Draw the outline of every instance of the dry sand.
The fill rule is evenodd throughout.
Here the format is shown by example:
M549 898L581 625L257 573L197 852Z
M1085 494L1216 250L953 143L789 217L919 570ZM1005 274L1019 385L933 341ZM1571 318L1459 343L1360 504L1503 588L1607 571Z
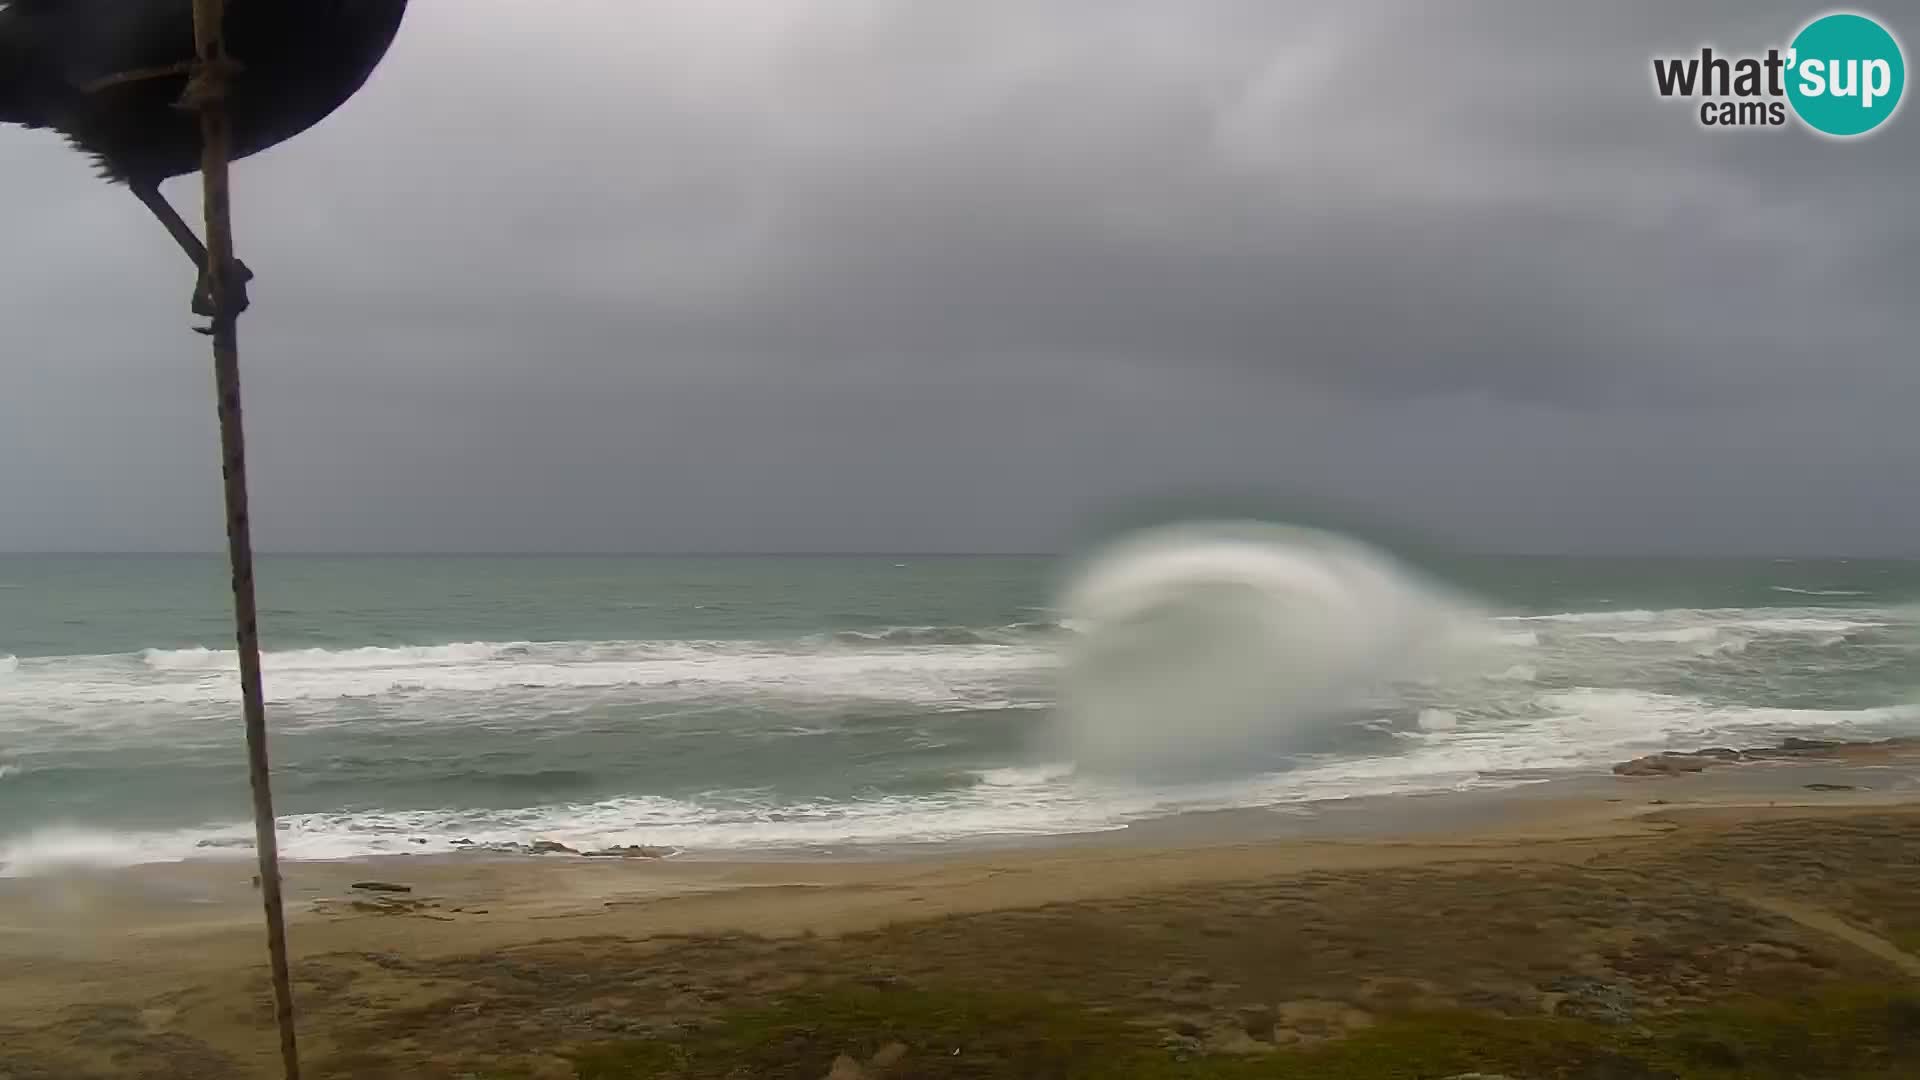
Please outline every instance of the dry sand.
M797 988L855 979L882 985L960 984L1053 990L1165 1023L1205 1051L1220 1018L1255 1004L1278 1018L1254 1050L1314 1037L1410 1001L1519 1012L1563 1008L1568 978L1598 980L1666 1008L1767 979L1920 977L1906 934L1920 931L1920 756L1900 747L1867 759L1770 763L1653 779L1590 778L1493 796L1379 800L1323 808L1314 818L1260 813L1205 815L1056 845L748 862L447 857L290 864L285 875L304 1045L315 1076L468 1076L505 1061L534 1075L571 1076L559 1054L584 1042L672 1031ZM273 1076L275 1061L259 910L249 862L166 865L0 881L0 1078ZM350 886L370 879L407 885L385 899Z

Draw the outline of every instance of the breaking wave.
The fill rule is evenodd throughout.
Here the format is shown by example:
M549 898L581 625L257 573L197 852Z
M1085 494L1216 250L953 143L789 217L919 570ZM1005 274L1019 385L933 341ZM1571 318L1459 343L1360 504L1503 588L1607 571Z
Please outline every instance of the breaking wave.
M1176 525L1131 536L1093 555L1066 588L1061 607L1078 631L1066 650L1060 733L1076 759L1126 771L1230 762L1249 747L1336 724L1344 705L1378 684L1408 674L1466 624L1466 609L1438 586L1367 545L1318 531L1248 523Z
M426 693L480 694L504 691L648 689L677 694L728 692L807 697L866 697L928 702L951 700L941 687L958 688L963 699L1005 673L1044 668L1053 662L1041 632L1013 627L974 632L958 628L907 628L826 640L738 641L469 642L435 646L269 651L261 658L268 701L281 703L357 699ZM12 702L40 707L212 704L240 700L235 655L231 650L147 649L135 654L30 658L19 661L7 688Z
M941 646L948 645L1010 645L1033 644L1035 638L1067 632L1070 628L1063 623L1034 621L1010 624L985 630L958 626L897 627L879 631L846 630L829 635L832 641L856 646L881 645Z
M1169 813L1310 803L1331 799L1505 787L1539 781L1558 771L1599 768L1638 753L1772 739L1784 732L1820 732L1832 737L1880 737L1890 730L1920 728L1920 706L1845 710L1733 708L1675 695L1602 688L1579 688L1540 695L1535 711L1505 718L1429 706L1411 717L1403 753L1310 760L1297 769L1181 784L1118 779L1063 762L977 771L965 785L950 790L859 800L779 800L759 791L715 792L695 798L636 796L508 809L383 810L283 815L279 824L282 855L293 860L514 849L539 840L555 841L581 851L636 844L711 855L1059 835L1113 830ZM45 828L0 841L0 876L22 876L80 866L120 866L147 862L250 857L251 824L238 821L161 831Z
M967 607L924 616L928 623L756 640L514 640L274 650L263 658L288 800L282 822L282 848L291 860L498 848L546 839L583 849L636 844L711 854L1087 833L1193 810L1308 806L1320 800L1513 786L1660 750L1760 744L1790 735L1849 739L1920 733L1920 609L1845 603L1842 592L1777 588L1835 602L1487 614L1375 549L1301 530L1190 528L1140 535L1081 564L1057 606L962 626ZM248 856L250 825L221 817L245 805L208 796L188 809L157 806L207 775L207 760L239 760L233 652L207 648L156 648L106 655L0 657L0 799L0 876L76 866ZM32 818L44 802L96 789L110 794L66 801L84 821L161 822L167 827L110 828Z

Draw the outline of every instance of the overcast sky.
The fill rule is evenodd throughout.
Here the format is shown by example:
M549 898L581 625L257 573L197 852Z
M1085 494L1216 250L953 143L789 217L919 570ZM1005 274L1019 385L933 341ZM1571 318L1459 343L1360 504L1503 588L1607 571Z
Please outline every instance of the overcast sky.
M1204 492L1330 498L1474 546L1500 550L1920 554L1919 118L1911 103L1877 135L1843 144L1795 128L1709 133L1687 105L1654 97L1650 57L1782 45L1815 9L1770 3L1293 4L1263 0L416 0L396 46L361 95L316 129L235 169L240 253L260 276L241 327L258 543L279 550L1050 550L1090 518L1139 499ZM205 339L188 332L192 270L130 194L104 185L55 136L1 128L0 550L214 550L220 543L218 463ZM1882 4L1912 57L1920 19ZM197 220L195 177L167 190Z

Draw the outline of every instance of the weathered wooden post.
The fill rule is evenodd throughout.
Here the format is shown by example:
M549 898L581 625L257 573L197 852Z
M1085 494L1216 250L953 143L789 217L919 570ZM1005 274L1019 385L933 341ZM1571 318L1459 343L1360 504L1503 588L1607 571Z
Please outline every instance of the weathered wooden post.
M260 885L267 927L276 1017L286 1080L298 1080L300 1073L294 1019L263 697L250 526L237 335L236 272L231 223L228 167L231 151L231 125L227 107L228 82L235 70L224 44L224 0L194 0L194 25L197 59L181 105L200 114L206 243L213 315L210 329L222 452L227 535Z

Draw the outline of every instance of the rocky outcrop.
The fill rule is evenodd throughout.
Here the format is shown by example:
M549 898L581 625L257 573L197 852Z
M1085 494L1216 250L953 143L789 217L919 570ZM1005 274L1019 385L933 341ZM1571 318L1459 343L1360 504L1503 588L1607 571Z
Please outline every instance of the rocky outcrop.
M1576 1018L1609 1025L1625 1025L1633 1022L1636 1000L1632 989L1623 983L1617 984L1585 976L1566 976L1547 984L1543 1002L1554 1015Z
M1674 753L1664 753L1643 757L1614 765L1612 770L1614 774L1627 777L1670 776L1703 771L1713 762L1709 759Z
M1696 773L1723 764L1799 758L1828 758L1852 760L1905 750L1920 749L1920 738L1895 738L1866 742L1844 742L1788 737L1775 746L1740 749L1721 747L1682 752L1671 751L1649 755L1613 765L1612 773L1625 777L1662 777Z
M586 856L594 858L661 859L673 854L673 849L661 848L642 845L627 845L586 852Z
M530 843L500 842L477 843L467 838L450 842L461 852L475 854L546 855L573 855L596 858L646 859L663 859L679 854L679 849L646 845L626 845L583 851L557 841L542 839Z

